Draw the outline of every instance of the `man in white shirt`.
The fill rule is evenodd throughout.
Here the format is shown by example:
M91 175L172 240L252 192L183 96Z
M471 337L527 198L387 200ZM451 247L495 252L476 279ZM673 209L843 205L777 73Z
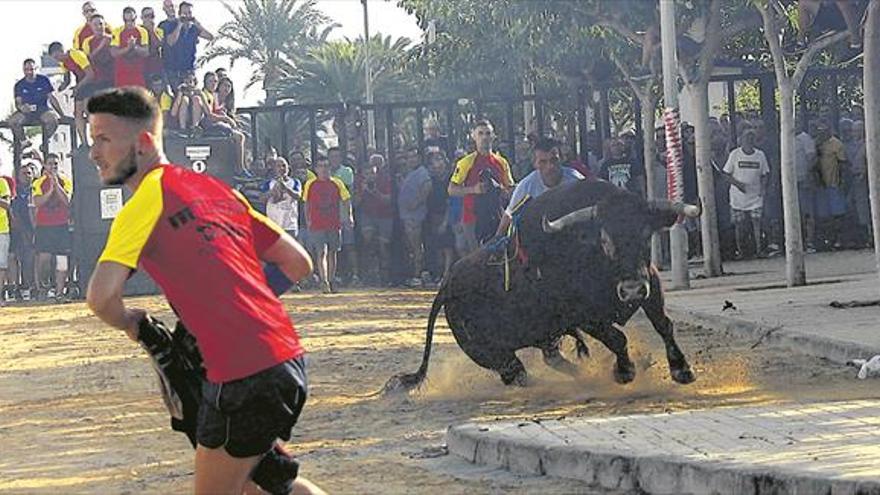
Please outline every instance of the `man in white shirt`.
M496 233L498 235L505 234L511 224L514 211L526 197L533 199L553 188L565 183L584 179L583 175L572 168L560 166L560 155L558 143L550 138L540 138L535 145L533 152L533 164L534 170L523 178L514 189L509 204L505 210Z
M797 177L798 193L803 235L807 246L807 250L813 250L815 227L815 184L817 157L816 143L807 131L799 115L796 125L800 132L795 137L795 164Z
M294 238L298 238L299 231L298 226L298 205L302 192L302 185L298 179L289 176L289 164L283 157L276 157L272 164L275 176L268 182L268 197L266 207L267 216Z
M751 223L756 255L762 256L761 241L761 221L763 200L770 171L766 157L762 151L754 147L755 132L751 129L747 129L740 138L741 147L732 150L723 169L724 176L731 183L730 192L730 199L731 213L734 224L738 258L742 258L744 254L745 242L748 224Z

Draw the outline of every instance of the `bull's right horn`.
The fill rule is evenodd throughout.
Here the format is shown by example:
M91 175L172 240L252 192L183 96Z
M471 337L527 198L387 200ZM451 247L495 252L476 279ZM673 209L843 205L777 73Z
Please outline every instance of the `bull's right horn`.
M595 205L576 210L550 222L545 215L542 219L542 228L545 233L557 233L575 224L592 220L596 218L597 214L597 208Z

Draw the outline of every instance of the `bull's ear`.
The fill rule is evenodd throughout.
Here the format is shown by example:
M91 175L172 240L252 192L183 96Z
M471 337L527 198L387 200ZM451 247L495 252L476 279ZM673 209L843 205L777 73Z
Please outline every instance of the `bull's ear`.
M676 212L662 209L656 209L649 212L649 223L652 231L657 231L662 229L669 228L674 225L677 220L679 215Z

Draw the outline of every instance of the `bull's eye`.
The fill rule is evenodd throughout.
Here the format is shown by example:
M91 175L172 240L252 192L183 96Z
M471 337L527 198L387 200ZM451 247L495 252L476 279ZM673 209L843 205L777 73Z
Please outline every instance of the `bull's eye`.
M600 245L604 254L609 258L614 258L615 248L614 244L610 236L603 228L600 235Z

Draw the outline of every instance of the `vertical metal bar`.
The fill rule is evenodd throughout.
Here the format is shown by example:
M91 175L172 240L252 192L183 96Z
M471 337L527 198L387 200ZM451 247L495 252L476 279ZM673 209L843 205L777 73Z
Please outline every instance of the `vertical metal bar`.
M258 112L250 112L251 118L251 133L252 137L251 141L252 147L252 163L255 163L259 158L259 144L258 121Z
M394 141L393 109L389 104L386 108L385 116L386 132L386 157L389 169L391 171L393 178L396 178L396 165ZM392 181L393 186L397 181ZM394 192L394 188L392 188L392 192ZM396 202L392 203L396 205Z
M539 136L544 136L544 118L543 101L541 97L535 96L535 108L537 124L537 129Z
M280 111L281 127L281 156L286 159L289 154L288 137L287 116L287 112L284 108Z
M458 120L458 115L456 111L457 106L454 102L450 102L447 107L447 131L448 145L446 150L449 155L449 158L452 159L457 148L456 131L456 124Z
M727 102L730 126L730 135L732 139L732 143L735 147L738 142L736 121L735 117L736 111L735 80L727 80Z
M347 118L348 113L346 105L343 104L337 112L337 117L340 122L340 128L338 132L338 145L345 157L348 151Z
M310 159L313 166L318 155L316 109L313 107L308 107L309 117L309 129L310 137L309 135L310 147Z
M635 152L638 159L643 163L645 167L651 166L645 161L643 145L645 139L644 134L645 130L642 124L642 113L643 111L640 100L634 96L633 99L634 103L635 123L636 142L637 144Z
M837 71L833 71L831 74L831 97L832 116L833 122L829 123L832 129L834 129L839 135L840 129L839 130L840 112L839 89L839 79Z
M514 103L512 100L508 100L505 105L505 124L507 137L511 144L509 160L512 167L514 169L517 162L516 149L517 140L517 136L515 136L514 111Z
M600 113L602 133L602 138L607 139L611 137L610 103L609 100L609 90L605 87L600 94Z
M577 115L578 137L578 151L580 159L583 164L589 165L588 160L588 151L587 138L588 136L585 92L585 88L581 87L578 91L577 96Z
M424 153L424 138L423 115L423 107L420 105L416 107L416 134L418 151L421 160L423 163L425 158Z

